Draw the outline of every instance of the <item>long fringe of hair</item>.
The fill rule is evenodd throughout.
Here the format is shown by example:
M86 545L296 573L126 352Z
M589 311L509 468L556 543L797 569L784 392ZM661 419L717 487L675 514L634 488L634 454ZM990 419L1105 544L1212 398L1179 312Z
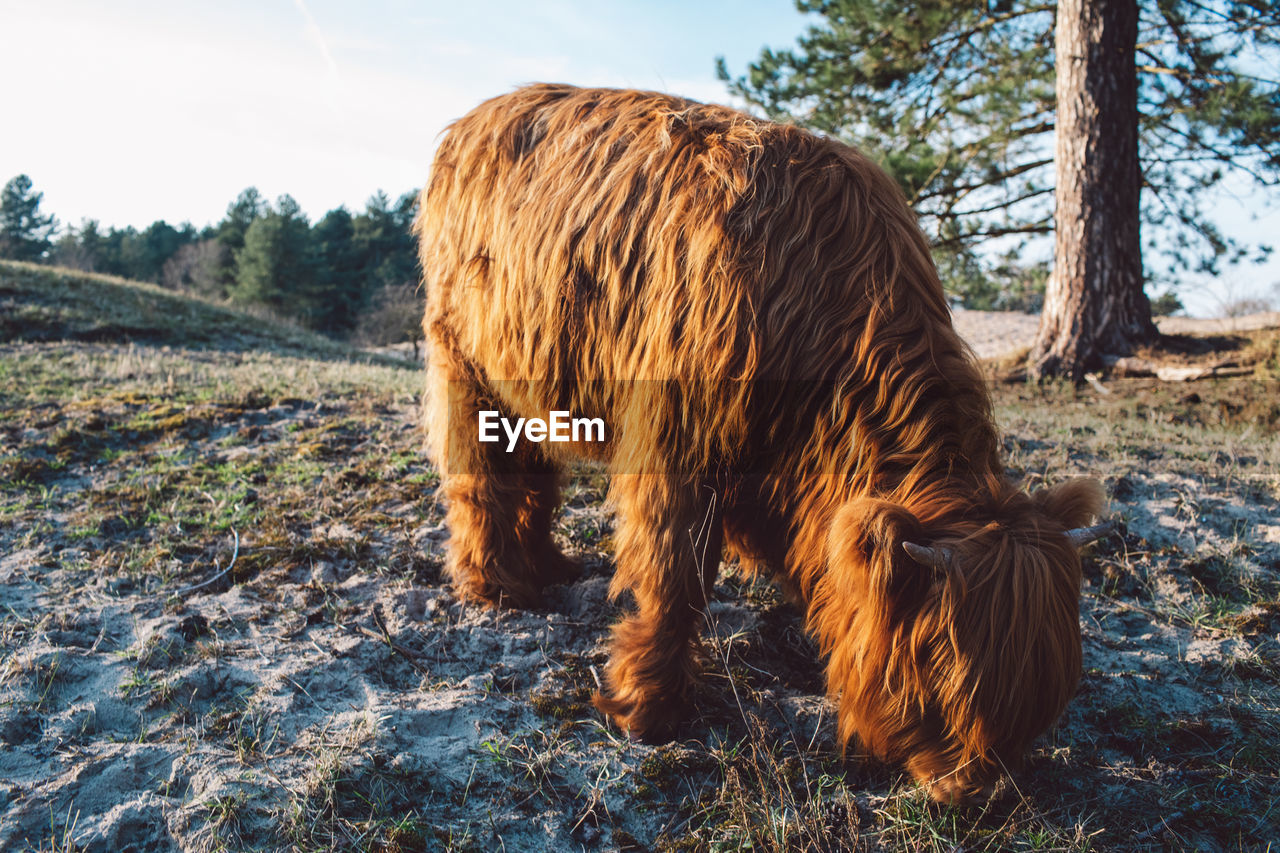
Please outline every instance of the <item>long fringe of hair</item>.
M1062 540L1062 528L1101 508L1097 487L1085 484L1037 501L1015 490L1004 477L986 385L956 331L925 239L894 181L855 149L794 127L759 121L734 110L654 93L537 85L488 101L451 126L438 150L417 225L428 293L427 326L468 356L487 379L556 382L559 405L624 424L642 410L652 446L613 445L615 469L683 474L687 483L722 471L754 473L721 480L730 545L774 564L808 609L809 624L829 658L831 689L844 692L840 732L860 735L877 753L908 758L935 741L948 760L967 761L1006 744L1022 746L1063 708L1079 669L1078 558ZM900 542L912 538L952 546L961 559L944 578L907 564ZM541 393L512 391L504 403L520 415L546 411ZM1030 709L1020 692L1028 682L1046 685ZM617 588L636 584L620 570Z

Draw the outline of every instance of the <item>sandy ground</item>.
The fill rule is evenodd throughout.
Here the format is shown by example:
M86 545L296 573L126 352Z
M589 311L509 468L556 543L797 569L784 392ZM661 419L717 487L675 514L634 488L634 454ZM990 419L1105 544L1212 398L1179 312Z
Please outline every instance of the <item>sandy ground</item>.
M959 309L952 316L957 329L981 359L994 359L1012 354L1033 344L1039 323L1039 316L1015 312L990 312ZM1163 334L1227 334L1240 331L1280 326L1280 311L1237 318L1210 319L1182 317L1167 317L1158 319L1157 326Z
M198 439L157 441L156 454L195 452L206 466L246 470L276 454L327 453L329 474L315 483L315 512L297 520L289 546L266 543L260 532L241 530L240 561L269 554L259 574L174 595L178 585L202 583L233 558L230 535L196 573L160 587L153 576L85 570L121 551L107 523L87 532L68 531L66 509L14 511L19 521L3 534L0 574L8 655L0 672L0 850L47 849L66 839L92 851L350 847L364 813L417 815L404 849L634 850L694 832L700 812L673 806L693 790L683 775L669 784L663 770L678 759L729 762L730 747L712 744L716 730L743 737L744 706L774 733L790 732L802 755L835 755L830 703L823 697L815 652L800 630L798 616L767 593L729 579L706 627L723 673L712 676L696 735L706 752L630 745L584 705L606 656L608 628L618 609L606 600L610 517L591 488L570 493L557 536L587 564L582 580L551 590L545 610L495 613L462 606L438 577L446 533L431 493L393 492L378 505L379 529L351 523L331 495L342 488L344 461L360 453L416 452L415 410L407 406L383 413L381 433L324 433L340 409L267 401L211 414ZM1163 764L1144 750L1148 731L1219 743L1262 729L1240 690L1263 690L1268 681L1234 681L1264 648L1230 631L1204 628L1189 564L1238 566L1240 572L1271 573L1280 563L1274 459L1242 447L1188 450L1222 457L1206 475L1199 456L1155 464L1150 450L1117 451L1118 439L1092 420L1049 438L1014 412L1003 424L1013 467L1031 476L1095 473L1103 458L1127 533L1092 563L1084 620L1086 671L1080 695L1020 783L1031 791L1028 827L1047 826L1051 842L1098 829L1092 816L1073 828L1063 800L1109 814L1152 814L1165 794L1201 784L1211 761ZM955 323L981 355L997 355L1031 344L1035 317L959 312ZM856 813L884 816L906 796L894 772L839 770ZM1135 846L1217 835L1193 819L1202 797L1152 817L1153 827ZM52 485L72 496L111 490L88 468L68 471ZM1218 798L1245 797L1254 777L1224 777ZM48 438L38 423L6 438L8 450ZM1161 836L1160 819L1188 822L1183 835ZM395 569L402 548L424 569ZM1184 330L1190 321L1165 321L1161 328ZM74 416L112 419L111 410Z

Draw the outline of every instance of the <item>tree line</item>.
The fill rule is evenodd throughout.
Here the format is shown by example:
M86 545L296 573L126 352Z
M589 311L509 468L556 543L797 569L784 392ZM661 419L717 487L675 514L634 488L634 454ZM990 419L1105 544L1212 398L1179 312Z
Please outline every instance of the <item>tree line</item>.
M279 316L331 336L378 344L417 339L420 316L417 261L410 226L417 213L417 192L407 192L394 200L378 190L357 214L338 206L312 224L291 195L282 195L272 204L251 186L232 201L221 221L198 229L190 223L174 225L159 219L140 230L131 226L103 228L95 219L84 219L79 226L60 228L55 216L41 212L42 195L25 174L11 178L0 194L0 257L37 262L134 279Z
M736 78L721 59L717 70L731 92L771 119L795 123L843 139L866 151L895 177L931 238L944 284L966 307L1044 310L1030 365L1037 376L1068 375L1076 380L1140 346L1160 343L1152 311L1179 307L1168 294L1153 305L1145 290L1156 279L1190 271L1217 275L1229 264L1267 258L1271 246L1245 244L1222 227L1212 207L1228 175L1265 189L1280 186L1280 2L1265 0L928 0L904 7L896 0L793 0L810 24L793 48L766 49ZM284 313L325 332L348 334L358 313L416 276L407 226L413 215L411 194L394 203L380 194L357 216L338 208L311 225L287 195L268 206L252 189L240 195L222 222L200 232L159 222L140 232L100 232L88 221L52 242L53 220L38 214L38 196L23 175L4 188L0 249L150 280ZM1028 251L1029 241L1054 237L1052 264ZM36 236L34 244L13 238L23 229Z

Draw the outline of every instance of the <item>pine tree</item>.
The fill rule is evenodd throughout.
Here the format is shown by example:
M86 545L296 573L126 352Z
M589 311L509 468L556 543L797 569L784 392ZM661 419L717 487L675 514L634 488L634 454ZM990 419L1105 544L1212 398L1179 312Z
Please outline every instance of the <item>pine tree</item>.
M85 260L84 268L89 271L95 271L99 254L101 250L102 236L99 230L99 224L97 220L91 219L83 219L81 225L76 234L80 250Z
M57 227L56 219L52 215L44 216L39 211L43 193L33 191L31 179L23 173L11 179L0 192L0 257L29 261L41 260L52 246L52 237Z
M71 227L59 238L50 254L50 262L56 265L91 272L98 271L102 247L102 236L99 231L99 225L96 220L83 219L79 228Z
M274 209L253 220L244 235L244 245L235 257L236 271L235 283L228 293L232 301L241 304L260 304L284 315L309 320L314 308L314 281L315 265L309 223L294 199L286 194L279 198Z
M224 263L221 273L222 289L228 293L234 290L237 278L236 259L238 253L244 248L246 235L251 225L263 215L268 205L255 187L248 187L240 193L228 207L225 217L214 229L214 236L224 249L221 257Z
M251 224L263 214L269 206L255 187L249 187L242 191L228 207L225 217L216 229L216 236L222 242L229 252L236 252L244 247L246 234Z
M1054 52L1059 3L1030 0L995 0L985 3L927 0L905 8L888 0L797 0L797 8L817 17L794 51L766 50L730 88L775 119L794 121L848 140L880 160L898 180L932 238L943 275L981 286L991 238L1020 239L1049 234L1054 228L1054 131L1059 130L1059 99ZM1268 0L1201 3L1196 0L1144 0L1125 3L1088 0L1098 21L1128 14L1137 30L1118 47L1125 54L1102 74L1132 67L1137 133L1124 181L1140 181L1140 203L1120 213L1111 203L1101 205L1111 224L1090 226L1137 235L1136 215L1153 227L1133 253L1157 243L1174 268L1216 272L1223 261L1238 261L1251 251L1220 232L1204 210L1206 192L1233 171L1271 186L1280 182L1280 91L1273 69L1280 65L1280 7ZM1137 305L1116 330L1095 328L1110 314L1094 309L1076 317L1074 329L1091 333L1092 340L1039 364L1042 369L1077 375L1152 331L1143 292L1119 294L1134 277L1131 269L1118 278L1088 285L1114 301ZM1087 251L1057 244L1059 258ZM1113 89L1122 81L1107 79L1093 85ZM1105 136L1114 129L1104 121L1099 126ZM730 79L721 60L720 76Z
M355 239L363 255L366 290L364 300L366 304L373 292L384 287L417 281L417 261L410 229L417 210L417 193L405 193L393 204L385 193L379 189L367 202L365 211L355 219Z
M345 332L353 328L358 314L363 307L364 291L362 259L355 237L353 217L343 206L330 211L311 229L316 260L315 303L315 322L318 328L327 332Z
M1033 374L1040 376L1068 375L1079 382L1086 371L1100 367L1107 356L1130 353L1135 344L1156 342L1158 334L1144 290L1140 235L1140 188L1138 89L1134 59L1138 28L1137 0L1059 0L1056 31L1057 87L1055 269L1047 292L1041 325L1031 356Z
M177 229L163 220L157 220L145 229L138 237L139 242L136 268L130 271L129 277L139 280L160 283L165 263L175 256L180 249L195 242L198 238L195 228L189 223L184 223Z

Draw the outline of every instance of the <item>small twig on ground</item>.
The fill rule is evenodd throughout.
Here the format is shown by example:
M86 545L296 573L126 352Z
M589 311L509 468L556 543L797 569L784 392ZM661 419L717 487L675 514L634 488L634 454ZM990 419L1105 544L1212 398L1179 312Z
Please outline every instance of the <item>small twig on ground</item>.
M1149 827L1144 831L1133 836L1134 840L1139 841L1145 840L1168 828L1168 821L1180 819L1183 815L1183 811L1175 811L1167 815L1161 817L1158 825Z
M238 533L233 527L234 545L233 555L227 567L218 572L212 577L200 583L186 587L175 592L174 595L178 597L184 597L192 593L209 586L228 574L234 566L238 558L239 547L240 543Z
M703 520L688 530L698 572L698 576L703 585L704 604L710 597L711 589L714 585L714 576L708 580L706 572L709 558L715 557L715 569L719 564L719 547L717 543L717 554L709 555L712 542L719 531L718 494L714 488L703 486L711 494Z
M364 626L356 626L359 631L373 639L385 643L389 648L403 657L416 669L424 675L430 675L430 670L418 660L416 653L394 642L388 630L379 613L375 609L373 616L375 623L379 629L380 633Z

